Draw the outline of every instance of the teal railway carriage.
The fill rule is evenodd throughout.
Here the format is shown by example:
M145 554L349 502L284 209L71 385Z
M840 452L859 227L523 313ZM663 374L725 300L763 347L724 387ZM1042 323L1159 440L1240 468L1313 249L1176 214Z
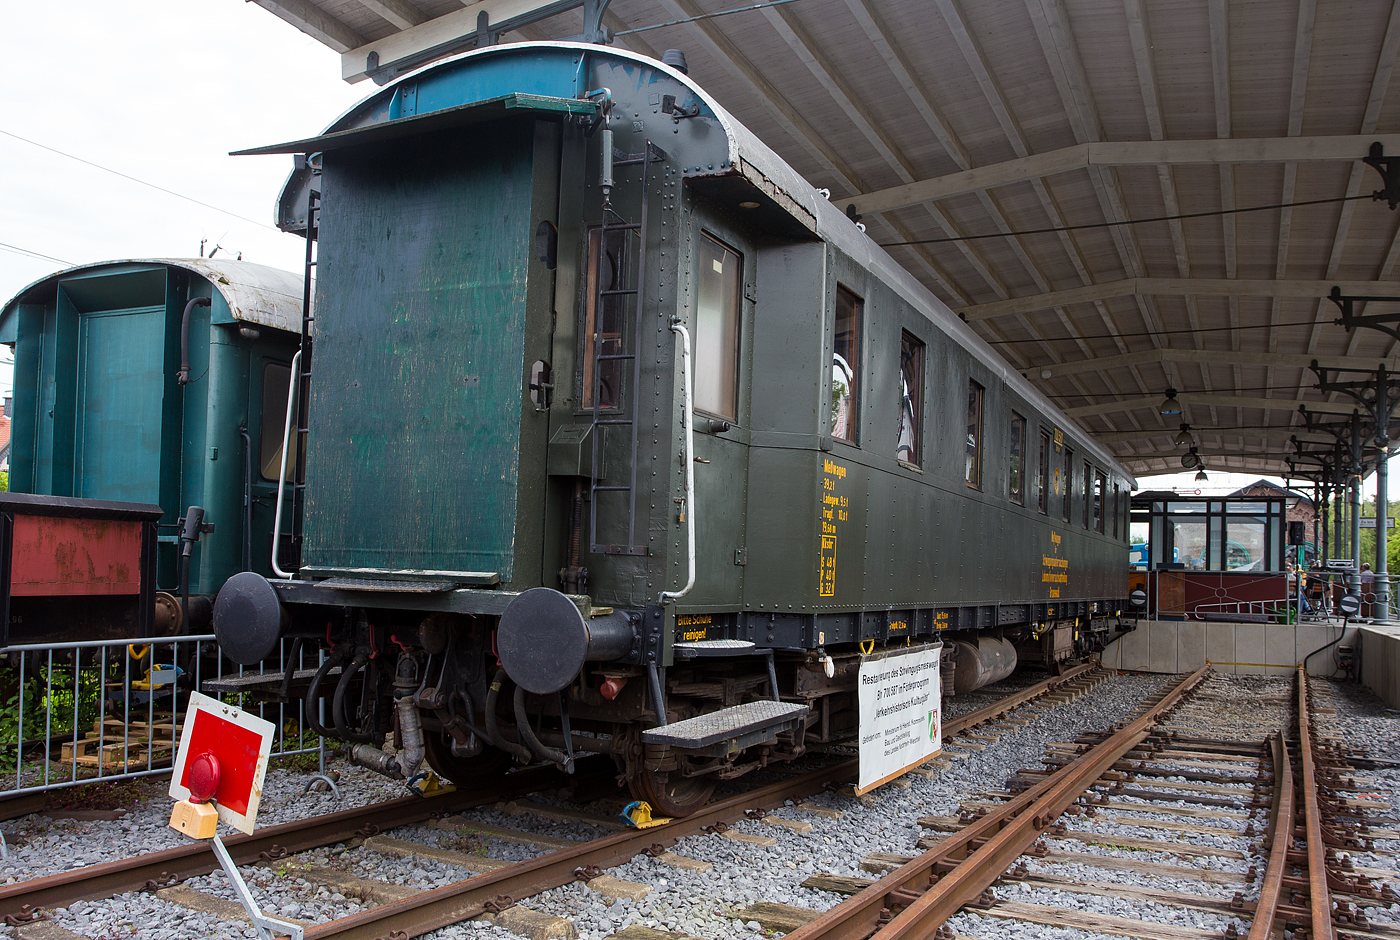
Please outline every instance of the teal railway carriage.
M945 688L968 689L1007 674L1020 656L1051 664L1087 652L1110 635L1126 595L1129 476L843 214L677 68L615 48L529 42L481 50L433 65L377 92L319 136L249 152L297 155L278 207L283 229L318 235L317 323L310 375L306 501L296 578L284 581L240 574L219 594L214 621L226 653L255 662L287 633L323 639L333 652L306 695L330 700L327 721L367 765L411 777L426 763L458 781L500 765L604 752L659 813L692 812L719 781L857 733L856 676L862 648L927 647L946 639ZM392 728L404 747L394 756L374 746Z
M201 258L117 261L73 267L30 284L0 309L0 342L10 345L15 359L10 485L13 505L1 506L6 514L42 512L78 519L133 511L119 506L149 507L155 530L151 573L157 593L144 614L125 606L104 607L72 583L53 584L53 597L20 622L12 609L10 639L78 639L207 629L212 598L230 575L250 569L270 573L271 536L291 365L302 331L303 282L299 275L240 261ZM201 507L212 530L193 545L188 573L190 624L182 624L180 545L177 522L191 505ZM88 578L73 566L58 581ZM94 545L77 545L78 550L95 555Z

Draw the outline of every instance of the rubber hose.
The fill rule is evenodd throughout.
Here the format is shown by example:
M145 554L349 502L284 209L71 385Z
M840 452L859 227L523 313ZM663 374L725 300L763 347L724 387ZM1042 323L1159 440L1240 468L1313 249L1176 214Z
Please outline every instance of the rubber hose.
M304 711L306 722L319 737L334 737L333 733L320 724L319 715L320 686L329 674L331 668L342 663L343 658L333 653L320 666L311 681L304 699Z
M1344 622L1337 638L1313 651L1306 656L1303 662L1304 673L1306 674L1307 666L1308 661L1314 656L1327 650L1340 643L1345 635L1348 624ZM1338 671L1334 668L1333 675Z
M520 744L506 741L501 735L496 718L496 708L504 674L504 669L498 671L489 689L486 700L484 722L488 738L495 747L509 754L522 764L534 763L535 758L531 751Z
M525 705L525 690L517 684L514 695L514 709L519 737L539 758L567 766L570 759L563 752L547 747L538 739L530 725Z
M211 300L207 297L194 297L189 300L183 309L181 328L181 367L177 375L177 384L183 386L190 383L189 374L190 370L189 359L189 326L191 314L195 307L210 306Z
M368 662L368 655L360 651L340 677L333 699L333 716L337 733L344 740L353 742L370 743L372 739L371 733L350 731L345 714L345 699L352 680Z

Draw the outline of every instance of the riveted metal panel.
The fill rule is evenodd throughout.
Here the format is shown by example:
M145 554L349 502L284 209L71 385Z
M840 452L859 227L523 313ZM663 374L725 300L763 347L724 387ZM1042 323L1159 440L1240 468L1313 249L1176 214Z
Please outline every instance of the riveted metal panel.
M312 389L305 563L332 567L414 567L447 570L493 570L509 582L514 560L528 266L532 225L533 125L528 122L502 122L486 133L478 129L439 134L427 148L408 141L326 154L315 368Z

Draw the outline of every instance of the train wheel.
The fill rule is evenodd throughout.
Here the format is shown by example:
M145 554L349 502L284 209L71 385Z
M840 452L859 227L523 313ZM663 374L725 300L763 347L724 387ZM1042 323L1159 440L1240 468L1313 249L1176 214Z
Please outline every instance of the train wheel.
M479 755L464 757L453 754L450 735L424 729L424 746L426 763L440 776L447 779L463 790L484 787L506 770L510 764L509 755L487 745Z
M652 772L644 769L636 776L628 780L633 797L646 802L652 807L653 816L686 817L697 811L707 803L715 788L715 781L702 777L684 777L664 772Z

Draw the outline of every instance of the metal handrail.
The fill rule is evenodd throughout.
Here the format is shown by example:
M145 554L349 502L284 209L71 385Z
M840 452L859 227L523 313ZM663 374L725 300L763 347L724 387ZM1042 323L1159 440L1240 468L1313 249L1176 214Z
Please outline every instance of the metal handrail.
M291 430L293 410L300 382L290 382L282 440L282 447L271 551L271 569L277 577L288 580L293 579L293 574L285 571L278 565L278 558L286 485L286 478L289 449L289 438ZM291 365L291 375L294 381L298 375L302 351L298 350L293 357Z

